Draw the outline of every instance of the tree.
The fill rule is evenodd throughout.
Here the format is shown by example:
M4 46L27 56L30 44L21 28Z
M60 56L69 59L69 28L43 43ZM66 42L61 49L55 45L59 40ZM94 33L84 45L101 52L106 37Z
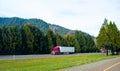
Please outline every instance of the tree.
M105 47L107 50L107 56L108 54L108 49L111 50L113 56L115 54L113 53L117 50L118 50L119 45L118 41L119 42L118 38L119 39L118 35L119 36L118 32L120 31L118 30L116 25L115 24L115 23L110 21L109 25L107 22L106 24L106 18L100 30L99 34L96 39L97 41L97 46L100 47Z
M48 29L46 36L48 43L49 52L48 50L49 54L52 50L55 45L56 47L56 40L55 42L56 38L52 30L50 29Z
M113 55L114 55L114 53L117 49L117 41L116 36L117 38L118 31L117 27L113 21L113 24L110 20L110 24L108 26L108 32L109 42L109 46Z
M108 24L107 19L105 19L103 24L100 30L99 34L96 39L97 41L97 46L101 48L102 47L104 47L108 50L109 45L108 41L109 43L108 31L107 32L108 28ZM107 56L108 54L108 53L107 51Z
M27 25L23 25L22 28L22 43L25 50L25 54L32 54L33 52L33 47L34 37L32 32L31 31L31 25L29 24L25 24Z
M108 40L107 31L106 33L105 27L101 27L98 37L96 38L97 40L97 45L98 47L107 46L108 45L108 41L105 40Z
M33 26L32 25L31 30L32 32L34 37L33 48L34 46L33 51L33 53L37 54L41 54L44 53L45 48L44 50L45 46L44 48L44 33L40 30L37 28Z
M2 54L3 48L3 43L2 32L1 27L0 30L0 54Z
M116 51L119 56L120 52L120 31L117 32L116 41L116 46L117 44L116 48L117 47Z
M46 34L44 37L44 43L43 41L44 45L44 53L49 54L50 52L50 48L48 44L49 40L48 42L48 36Z
M74 37L69 35L65 35L64 38L67 43L67 46L74 46Z
M113 23L114 33L115 35L114 40L115 38L114 42L115 40L115 50L117 53L118 56L120 52L120 32L117 27L114 21Z
M86 42L86 38L84 33L83 32L80 36L81 40L80 38L80 42L81 52L86 52L86 47L87 49Z
M22 54L22 49L21 51L22 45L22 36L20 28L18 26L14 26L14 29L13 29L15 33L15 34L14 40L15 39L13 46L15 47L15 54ZM13 34L13 36L14 36L14 35Z
M9 38L8 27L7 28L4 24L4 27L3 25L1 31L2 29L2 37L3 43L2 52L0 53L5 54L12 54L12 48L10 48L10 44L9 41L10 39Z
M87 36L86 34L86 43L87 49L86 47L86 52L94 52L98 51L98 50L95 45L94 38L93 39L91 35L90 37L89 33Z
M81 49L80 46L79 41L79 37L80 35L78 31L76 31L74 37L75 39L74 40L75 52L79 53Z
M20 40L21 42L20 32L19 28L16 26L11 26L13 27L9 27L8 32L9 34L8 35L10 48L12 48L12 54L20 54L21 50L20 52L19 50L21 46Z
M59 46L66 46L66 42L64 38L62 36L57 33L56 34L56 44Z

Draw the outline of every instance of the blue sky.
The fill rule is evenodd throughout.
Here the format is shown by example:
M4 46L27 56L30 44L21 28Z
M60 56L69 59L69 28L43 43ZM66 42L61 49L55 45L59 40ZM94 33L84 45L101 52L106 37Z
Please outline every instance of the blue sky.
M47 22L52 24L56 24L64 27L69 29L76 30L81 30L95 36L97 36L99 32L101 26L103 22L104 18L107 18L109 22L110 20L115 22L118 27L119 30L120 28L120 0L0 0L0 17L14 17L29 18L38 18L43 20Z

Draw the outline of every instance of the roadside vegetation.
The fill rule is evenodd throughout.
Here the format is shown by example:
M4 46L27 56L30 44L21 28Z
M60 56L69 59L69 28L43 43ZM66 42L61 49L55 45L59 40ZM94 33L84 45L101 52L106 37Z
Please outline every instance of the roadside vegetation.
M115 22L110 21L109 23L107 19L105 19L103 24L102 25L98 35L96 39L97 42L96 43L97 47L101 48L105 48L106 49L106 53L108 56L108 50L110 50L112 54L112 55L117 54L117 55L120 54L120 30L118 29L116 24L115 23Z
M6 25L1 25L0 30L0 55L18 55L35 54L48 54L52 52L53 47L58 46L70 46L75 47L75 53L84 53L95 52L99 52L101 48L104 48L106 50L107 56L108 54L108 50L112 52L112 55L120 53L120 31L115 23L115 22L110 21L109 23L107 19L104 20L103 24L100 29L99 33L97 37L92 36L86 33L78 31L77 30L72 33L70 32L66 34L62 35L54 28L48 28L47 25L45 26L44 24L48 24L40 20L34 19L34 21L30 19L29 18L29 23L31 24L25 24L23 23L24 21L22 20L25 20L26 22L27 23L27 21L26 19L21 20L23 19L15 18L11 19L7 18L9 19L1 19L1 24L5 24ZM59 28L59 31L64 32L65 30ZM35 25L32 25L36 23L36 27ZM54 31L52 30L54 29ZM15 24L16 23L18 24ZM37 27L38 26L40 27ZM41 29L42 28L44 29Z
M99 51L99 49L95 47L95 45L93 37L91 35L87 34L77 31L73 34L67 34L63 36L62 36L59 34L54 32L50 29L49 28L45 34L43 31L38 28L30 24L24 24L20 26L5 26L5 25L0 28L0 55L17 55L34 54L47 54L51 53L51 52L53 48L53 47L58 46L71 46L75 47L75 51L76 53L85 52L94 52Z
M53 71L69 67L81 65L90 63L102 60L113 58L120 57L118 56L109 56L111 55L107 56L99 54L97 55L92 55L76 56L65 56L55 57L41 58L25 59L9 60L0 60L0 71Z

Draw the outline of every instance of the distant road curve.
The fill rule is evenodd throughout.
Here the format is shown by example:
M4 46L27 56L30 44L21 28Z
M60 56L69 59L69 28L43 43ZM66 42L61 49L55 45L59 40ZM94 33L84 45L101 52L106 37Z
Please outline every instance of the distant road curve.
M18 59L22 59L35 58L42 58L49 57L53 57L66 56L77 56L88 55L101 54L99 53L79 53L75 54L70 54L56 55L47 54L43 54L37 55L39 54L35 55L0 55L0 60L7 60Z

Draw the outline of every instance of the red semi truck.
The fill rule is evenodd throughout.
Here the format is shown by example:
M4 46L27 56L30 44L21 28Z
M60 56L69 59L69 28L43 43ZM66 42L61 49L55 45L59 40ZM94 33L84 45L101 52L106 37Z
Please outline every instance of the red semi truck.
M75 51L75 48L73 47L59 46L55 46L52 51L51 54L56 55L67 53L67 54L72 53L76 52Z

